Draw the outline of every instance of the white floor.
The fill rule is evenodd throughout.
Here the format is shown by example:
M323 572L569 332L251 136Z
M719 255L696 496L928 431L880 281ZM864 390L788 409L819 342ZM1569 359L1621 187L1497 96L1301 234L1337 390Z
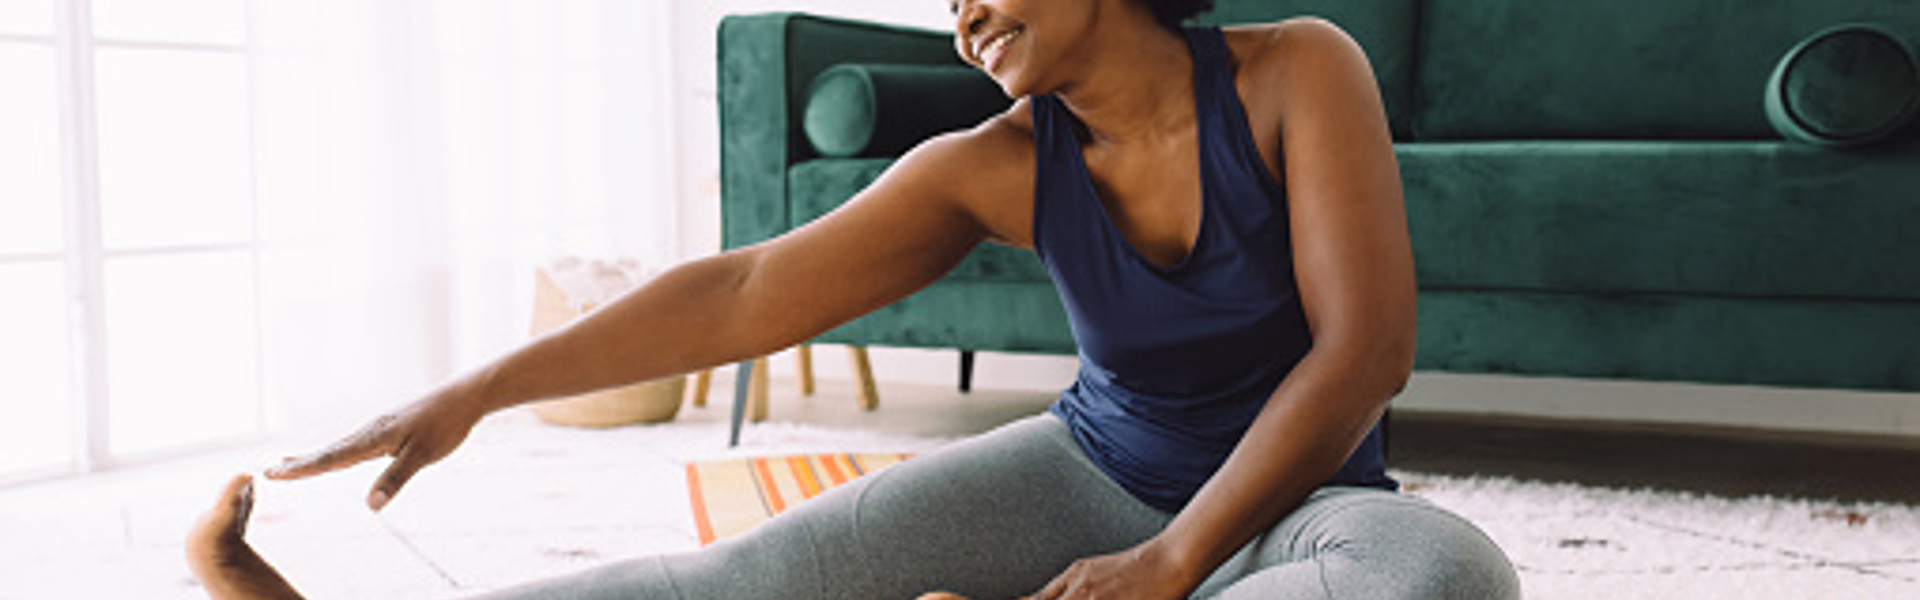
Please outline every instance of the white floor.
M249 538L308 595L318 598L447 598L629 557L696 547L682 469L688 461L734 456L837 450L917 450L1042 411L1057 392L1045 389L959 393L944 385L883 384L879 411L858 411L852 385L827 379L814 397L799 397L794 381L775 379L771 422L749 426L740 449L725 448L731 372L722 371L706 408L685 408L671 424L591 431L546 426L521 410L487 420L454 456L422 473L380 517L365 511L362 498L381 467L370 465L304 482L263 484ZM1524 482L1467 480L1402 473L1410 490L1460 512L1487 529L1514 559L1533 598L1920 598L1920 508L1903 505L1824 505L1756 499L1713 500L1672 493L1619 492ZM349 423L319 427L267 444L173 463L0 490L0 600L120 598L203 598L181 560L181 535L232 474L323 444L350 427Z
M672 424L597 431L547 427L522 410L499 414L486 421L454 456L420 474L381 516L372 516L361 502L380 466L366 466L304 482L262 484L249 539L301 589L316 598L446 598L622 558L696 547L682 475L685 461L793 447L783 435L796 423L864 432L849 441L870 449L876 444L927 444L926 438L964 436L1043 410L1056 392L978 391L965 397L943 386L883 385L880 410L858 411L850 384L824 380L816 396L801 397L794 382L775 379L771 422L748 427L741 449L726 450L726 420L731 401L730 372L719 372L709 407L684 409ZM342 431L316 431L268 444L155 466L0 490L0 600L111 598L204 598L180 559L182 534L230 476L322 442Z

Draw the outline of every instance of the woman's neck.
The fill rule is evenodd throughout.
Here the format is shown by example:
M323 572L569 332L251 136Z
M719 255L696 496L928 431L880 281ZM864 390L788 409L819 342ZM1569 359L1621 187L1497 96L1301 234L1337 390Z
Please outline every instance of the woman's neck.
M1094 39L1083 55L1089 58L1082 72L1059 87L1054 92L1087 128L1094 142L1126 144L1151 141L1191 129L1194 121L1193 58L1183 34L1149 22L1148 29L1107 28L1110 34Z

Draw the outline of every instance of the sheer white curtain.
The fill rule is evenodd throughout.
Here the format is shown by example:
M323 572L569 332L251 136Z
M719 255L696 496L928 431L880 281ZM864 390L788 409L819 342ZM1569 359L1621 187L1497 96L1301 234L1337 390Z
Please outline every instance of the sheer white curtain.
M643 0L277 0L252 2L248 30L264 371L271 423L282 424L392 404L505 349L525 336L533 268L559 255L631 256L658 267L679 259L669 81L668 3Z

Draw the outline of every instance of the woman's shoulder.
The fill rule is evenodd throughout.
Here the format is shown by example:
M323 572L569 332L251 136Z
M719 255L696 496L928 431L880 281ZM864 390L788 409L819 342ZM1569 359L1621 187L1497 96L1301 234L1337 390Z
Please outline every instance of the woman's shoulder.
M1030 114L1032 99L1022 98L1005 111L972 128L943 134L924 142L904 156L892 169L923 186L930 195L945 196L959 203L988 227L996 240L1019 246L1028 246L1030 234L1031 198L1034 165L1033 126Z
M1030 111L1031 99L1021 98L1005 111L986 120L972 128L950 132L927 140L908 153L902 160L902 166L927 171L926 175L936 179L976 180L979 174L1024 166L1030 169L1033 150L1033 126Z
M1236 83L1256 132L1277 130L1286 113L1321 106L1379 102L1372 68L1362 48L1342 28L1327 20L1315 17L1298 17L1275 23L1229 27L1224 32L1235 63Z
M1351 65L1350 57L1359 56L1364 64L1364 52L1351 36L1336 24L1323 18L1307 16L1269 23L1229 26L1222 30L1240 73L1261 78L1284 77L1291 71L1296 72L1300 69L1288 69L1286 65L1319 64Z

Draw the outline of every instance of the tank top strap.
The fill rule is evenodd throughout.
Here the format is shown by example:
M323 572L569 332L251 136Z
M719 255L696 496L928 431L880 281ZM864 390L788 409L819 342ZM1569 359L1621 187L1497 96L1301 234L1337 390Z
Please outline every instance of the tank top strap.
M1194 27L1184 29L1183 32L1187 39L1192 53L1196 70L1204 77L1216 77L1223 72L1231 78L1231 60L1230 51L1226 44L1222 30L1217 27Z
M1195 70L1193 79L1197 100L1210 105L1201 109L1202 114L1223 109L1222 102L1229 98L1237 101L1237 90L1234 83L1233 60L1221 30L1216 27L1190 28L1184 30L1193 56Z
M1067 152L1079 152L1077 141L1073 138L1072 117L1058 99L1051 95L1031 96L1030 114L1033 122L1036 163L1033 218L1031 234L1036 253L1043 262L1049 261L1051 250L1077 242L1077 229L1069 224L1083 222L1084 217L1077 214ZM1057 223L1069 225L1051 226Z

